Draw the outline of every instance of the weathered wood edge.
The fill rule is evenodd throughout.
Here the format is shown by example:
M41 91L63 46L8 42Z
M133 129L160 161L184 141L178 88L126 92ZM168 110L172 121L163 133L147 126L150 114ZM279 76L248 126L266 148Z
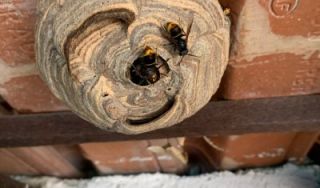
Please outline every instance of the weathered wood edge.
M75 144L89 142L118 141L148 139L154 139L174 137L198 137L207 135L227 135L266 132L307 131L320 131L320 95L311 95L309 96L281 97L277 98L233 101L226 101L212 102L194 116L175 126L139 135L126 135L103 131L78 117L71 112L46 113L42 114L19 115L3 116L0 117L0 147L9 147L32 146L46 145L69 144Z
M29 186L25 184L17 181L8 176L2 175L0 175L0 187L3 188L26 188Z

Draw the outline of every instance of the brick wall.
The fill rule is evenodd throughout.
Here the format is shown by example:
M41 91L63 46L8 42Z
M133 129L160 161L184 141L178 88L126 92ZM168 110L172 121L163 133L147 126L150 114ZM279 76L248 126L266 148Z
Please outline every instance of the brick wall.
M151 140L128 142L82 144L79 151L78 146L57 146L29 148L0 149L0 173L10 174L53 175L66 177L83 175L81 169L85 157L95 168L100 174L121 173L152 172L158 171L165 172L183 172L188 166L187 162L192 163L200 163L210 169L230 169L271 165L279 164L289 160L301 162L315 141L318 133L263 133L257 134L217 137L176 139ZM222 6L231 8L232 32L232 44L229 64L219 91L218 97L227 100L235 100L270 97L315 94L320 94L320 1L306 0L261 0L257 1L241 0L236 1L226 0L221 0ZM0 1L0 64L0 95L4 100L1 104L8 103L16 113L30 113L47 112L69 110L66 106L56 99L41 80L35 65L34 44L34 37L36 0L12 0L8 1ZM8 114L7 108L1 107L0 114Z
M124 142L104 143L100 143L80 144L85 157L93 162L94 165L100 174L127 174L141 172L153 172L176 173L182 173L187 167L187 159L182 149L182 142L177 139L161 139L157 140L131 141Z
M243 0L236 1L222 0L224 7L231 7L231 16L233 24L232 29L232 45L229 65L225 74L221 90L223 98L228 99L236 99L255 98L309 94L320 93L320 23L320 1L305 0L301 1L297 0L287 0L283 1L275 0L261 0L257 1Z
M265 133L241 135L225 136L198 138L188 138L186 141L184 146L186 151L194 156L199 160L211 167L215 169L235 169L253 167L260 167L274 165L278 165L288 161L299 163L303 162L308 152L317 140L320 133L290 133Z
M53 96L46 85L42 81L39 76L35 63L34 42L36 15L36 0L13 0L11 1L0 1L0 68L2 73L0 76L0 94L16 111L25 113L34 112L43 112L67 110L66 106L64 105Z
M221 85L219 96L225 99L234 100L297 95L320 94L320 2L309 0L300 1L296 0L261 0L257 1L241 0L237 1L221 0L222 6L231 8L232 32L232 44L229 64ZM205 140L212 148L207 150L212 165L219 169L231 169L280 164L288 160L299 162L303 160L319 133L292 133L274 134L267 133L265 134L255 134L239 136L210 137Z

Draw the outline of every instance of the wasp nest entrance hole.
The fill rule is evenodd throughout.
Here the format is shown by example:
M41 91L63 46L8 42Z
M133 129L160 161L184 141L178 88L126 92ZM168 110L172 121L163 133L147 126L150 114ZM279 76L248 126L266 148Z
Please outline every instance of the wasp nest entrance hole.
M139 57L134 61L130 67L129 74L130 72L130 80L135 84L142 86L147 86L153 84L154 84L164 77L167 77L170 70L170 69L166 59L165 61L161 56L154 54L149 54L151 55L146 55Z

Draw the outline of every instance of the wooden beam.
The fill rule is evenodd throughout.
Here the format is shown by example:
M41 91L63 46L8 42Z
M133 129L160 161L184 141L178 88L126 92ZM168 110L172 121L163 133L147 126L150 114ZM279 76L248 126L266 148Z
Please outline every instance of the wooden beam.
M2 175L0 175L0 187L3 188L25 188L29 186L25 185L27 184L21 183L13 179L8 176Z
M211 102L196 115L175 126L139 135L132 136L103 131L86 122L70 112L65 112L41 114L0 116L0 147L34 146L41 145L70 144L75 144L87 142L118 141L146 139L154 139L185 136L190 137L197 137L207 135L228 135L252 133L265 132L305 131L320 131L320 95L312 95L310 96L303 96L262 99L234 101L227 101Z

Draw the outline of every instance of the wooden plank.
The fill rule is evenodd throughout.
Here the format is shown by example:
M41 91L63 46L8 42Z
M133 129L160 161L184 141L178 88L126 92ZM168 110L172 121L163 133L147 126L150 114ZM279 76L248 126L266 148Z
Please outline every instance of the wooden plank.
M24 188L28 187L27 185L19 182L13 179L8 176L0 175L0 187L3 188Z
M103 131L86 122L70 112L26 115L22 115L0 116L0 147L34 146L39 145L70 144L89 142L116 141L147 139L152 139L187 136L192 137L215 135L228 135L263 132L308 131L320 131L320 95L312 95L310 96L303 96L262 99L235 101L227 101L211 102L196 115L177 125L170 128L163 129L152 132L139 135L125 135Z

